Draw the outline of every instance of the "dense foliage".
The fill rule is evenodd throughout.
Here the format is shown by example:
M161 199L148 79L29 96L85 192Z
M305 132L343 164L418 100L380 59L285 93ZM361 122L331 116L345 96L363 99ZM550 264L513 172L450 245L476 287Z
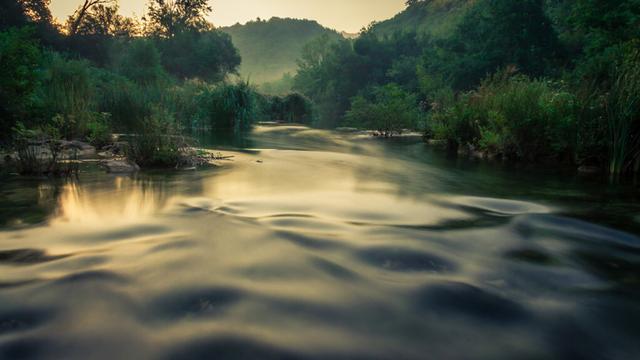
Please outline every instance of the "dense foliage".
M0 33L0 69L4 69L0 73L0 140L7 137L15 123L26 119L31 108L36 105L35 93L39 83L38 69L42 60L42 53L36 41L32 39L30 29L23 29L19 30L12 28L8 31Z

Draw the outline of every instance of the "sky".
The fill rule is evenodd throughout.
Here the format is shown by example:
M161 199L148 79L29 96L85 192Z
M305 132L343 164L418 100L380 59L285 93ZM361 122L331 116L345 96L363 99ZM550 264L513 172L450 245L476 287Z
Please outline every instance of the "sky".
M404 8L405 0L211 0L210 3L213 7L213 12L208 18L217 26L228 26L237 23L243 23L257 18L268 19L274 16L310 19L316 20L321 24L332 29L354 33L373 21L385 20L393 16ZM51 13L62 22L78 7L82 0L51 0ZM120 12L124 15L129 16L136 15L140 18L145 13L147 0L120 0Z

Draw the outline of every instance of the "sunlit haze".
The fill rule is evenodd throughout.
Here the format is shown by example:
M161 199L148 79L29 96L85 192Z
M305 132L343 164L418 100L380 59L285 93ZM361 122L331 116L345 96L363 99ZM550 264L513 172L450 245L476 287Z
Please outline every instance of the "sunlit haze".
M327 27L341 31L356 32L373 21L380 21L391 17L400 11L404 6L404 0L310 0L303 1L288 0L218 0L210 2L214 10L209 19L217 26L226 26L249 21L258 18L268 19L274 16L281 17L303 18L315 20ZM78 0L51 0L51 8L53 15L62 21L76 9L82 1ZM131 1L120 1L120 10L122 14L127 16L136 15L140 17L146 12L147 0L133 0Z

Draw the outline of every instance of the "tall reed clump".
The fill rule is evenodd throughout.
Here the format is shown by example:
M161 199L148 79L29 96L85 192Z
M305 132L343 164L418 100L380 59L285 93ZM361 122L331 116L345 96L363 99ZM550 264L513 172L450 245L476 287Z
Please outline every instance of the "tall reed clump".
M206 102L202 102L204 95L211 91L214 86L200 80L194 79L185 81L183 84L170 87L163 92L162 97L162 102L165 108L175 116L175 118L184 129L195 131L205 128L208 124Z
M80 60L68 60L57 54L52 54L47 69L43 86L45 110L49 119L58 116L61 135L66 138L82 137L86 134L88 122L94 121L97 114L97 109L95 100L96 92L95 84L92 78L91 68L88 62Z
M610 152L609 171L614 176L618 176L622 173L628 171L638 172L640 168L640 51L635 49L614 71L613 83L610 90L605 96L606 115L610 139Z
M114 131L121 132L129 132L135 129L136 125L152 115L154 105L158 102L157 99L161 91L152 89L143 88L129 80L121 76L111 73L103 73L100 77L100 81L98 87L101 95L98 100L98 108L100 112L110 113L110 121Z
M201 94L199 100L202 104L200 115L201 123L207 127L214 129L221 129L239 131L245 130L249 128L257 115L257 111L256 90L247 82L241 81L235 84L224 83L208 89Z

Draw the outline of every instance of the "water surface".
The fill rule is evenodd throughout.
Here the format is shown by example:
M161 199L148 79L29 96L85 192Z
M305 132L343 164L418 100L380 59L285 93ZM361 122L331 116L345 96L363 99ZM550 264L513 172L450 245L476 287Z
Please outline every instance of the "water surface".
M381 141L299 127L260 127L225 153L235 156L221 168L191 172L149 172L130 177L112 177L87 166L76 182L8 178L0 181L0 358L77 359L188 359L192 358L327 359L638 359L640 353L640 218L637 191L632 185L611 185L601 179L579 177L572 171L523 168L451 159L415 140Z

